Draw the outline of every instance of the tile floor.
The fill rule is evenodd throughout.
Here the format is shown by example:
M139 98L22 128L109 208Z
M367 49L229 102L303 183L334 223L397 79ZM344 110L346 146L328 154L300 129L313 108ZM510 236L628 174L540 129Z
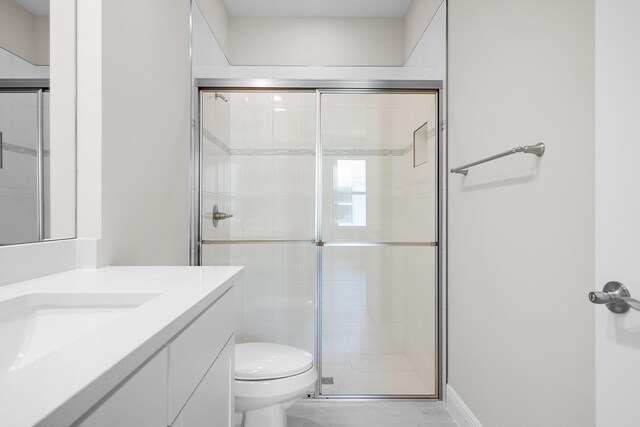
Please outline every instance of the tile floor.
M396 402L384 401L319 401L303 400L293 405L288 411L288 427L401 427L458 427L441 402L427 401L400 401Z

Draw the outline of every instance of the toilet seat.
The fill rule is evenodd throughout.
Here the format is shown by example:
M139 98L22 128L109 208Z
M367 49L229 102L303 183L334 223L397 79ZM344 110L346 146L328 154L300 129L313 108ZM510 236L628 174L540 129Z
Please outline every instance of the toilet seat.
M313 366L313 355L308 352L301 349L281 344L265 343L243 343L235 345L235 379L239 381L262 381L280 379L298 375L310 370Z

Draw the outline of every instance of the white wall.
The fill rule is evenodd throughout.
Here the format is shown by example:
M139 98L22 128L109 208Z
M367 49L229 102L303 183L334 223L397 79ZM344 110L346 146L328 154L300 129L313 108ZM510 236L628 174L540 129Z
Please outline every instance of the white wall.
M235 65L295 65L354 66L396 66L404 64L404 20L400 18L285 18L231 17L229 29L229 58L231 63Z
M0 48L0 78L49 78L49 66L35 66L19 57L4 49Z
M49 65L49 16L36 16L16 2L12 0L0 0L0 46L34 65Z
M79 238L101 238L101 204L102 200L101 189L102 115L102 1L78 2L77 45L78 66L77 87L77 157L78 161L77 168L77 234Z
M230 65L212 30L197 7L194 8L193 51L193 78L262 78L285 79L318 79L322 80L333 79L355 80L366 79L421 80L445 80L446 44L445 32L446 28L446 6L443 2L431 21L430 26L425 30L404 66L286 66L282 65L264 66L238 66Z
M49 176L50 196L50 234L51 238L71 238L76 237L76 92L76 0L60 0L52 3L50 10L51 29L50 108L50 156L49 160L50 170Z
M404 18L404 48L405 60L410 57L417 44L422 39L424 31L429 28L431 21L438 10L444 4L444 0L413 0ZM442 37L447 35L443 32Z
M413 45L409 55L404 66L410 68L422 68L426 71L425 79L441 80L446 81L446 28L447 22L446 3L443 1L433 15L428 25L421 35L421 38Z
M640 15L640 3L633 0L596 0L596 237L596 279L592 286L594 290L601 290L605 283L613 280L622 282L636 299L640 297L640 272L637 267L640 251L637 242L640 236L637 219L640 212L640 206L636 186L638 181L635 162L640 156L640 149L637 143L640 127L637 118L640 114L640 108L634 96L640 92L640 54L637 48L640 37L637 19ZM617 315L598 305L595 309L596 353L596 423L598 427L630 427L638 424L637 411L640 385L636 379L640 376L640 313L632 310L625 315Z
M194 2L192 9L192 78L206 77L215 74L217 67L225 67L230 65L224 51L214 35L212 28L210 27L197 3Z
M199 0L194 4L203 17L223 54L233 65L264 66L402 66L411 56L418 42L424 39L423 35L444 0L414 0L404 18L376 18L296 17L277 18L271 17L230 17L222 0Z
M211 30L217 42L226 56L228 54L229 44L228 40L229 36L229 16L223 0L198 0L193 2L193 8L198 10L206 21L207 25Z
M541 160L531 155L518 155L469 169L469 176L449 175L449 306L449 383L484 425L493 427L594 426L594 310L585 297L593 286L594 244L594 127L594 3L580 0L520 2L458 0L449 2L448 31L449 114L448 119L449 167L454 167L513 147L545 142L548 151Z
M189 181L190 92L189 31L189 2L180 0L162 1L135 1L116 0L103 3L102 15L102 215L102 262L106 264L166 264L183 265L188 262Z

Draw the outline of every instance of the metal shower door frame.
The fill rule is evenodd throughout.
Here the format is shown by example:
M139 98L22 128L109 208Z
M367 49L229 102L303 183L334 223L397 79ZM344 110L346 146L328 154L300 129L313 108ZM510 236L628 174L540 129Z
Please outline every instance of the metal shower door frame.
M44 143L44 93L50 91L50 79L0 79L0 93L23 93L34 94L36 98L37 142L36 155L36 204L37 226L38 242L44 241L46 237L45 222L45 191L44 158L45 154ZM0 163L3 162L3 154L0 154ZM4 149L0 142L0 151Z
M387 80L353 81L242 79L194 79L194 117L191 152L192 193L190 227L190 265L202 265L202 244L263 243L311 243L315 245L316 268L315 303L315 357L319 376L315 390L314 398L331 399L443 399L446 388L446 320L442 310L445 303L446 285L442 279L446 264L444 219L446 214L445 184L447 178L445 165L446 155L443 137L443 122L442 81L428 80ZM322 163L321 98L323 94L357 94L404 93L432 93L436 95L438 122L436 181L437 194L436 231L436 242L322 242ZM436 389L434 395L332 395L322 394L322 251L325 246L437 246L436 279ZM279 91L287 90L308 92L315 89L316 95L315 214L315 225L314 240L257 240L245 241L219 240L202 240L202 195L200 190L202 177L202 111L201 92L214 90L239 91L266 90Z

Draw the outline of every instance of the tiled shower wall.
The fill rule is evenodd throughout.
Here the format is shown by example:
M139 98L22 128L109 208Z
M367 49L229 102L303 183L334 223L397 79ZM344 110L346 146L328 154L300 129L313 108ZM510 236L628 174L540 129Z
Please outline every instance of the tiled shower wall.
M209 212L215 206L235 216L213 228L209 220L204 219L203 238L219 240L260 239L283 239L310 240L314 238L315 133L316 127L315 93L220 93L228 102L208 91L203 98L204 211ZM430 117L433 99L424 95L324 95L322 116L324 187L323 240L378 241L435 241L435 148L431 143L428 164L413 168L412 133ZM369 354L405 354L424 383L432 387L435 376L435 249L420 247L325 248L323 258L323 354L328 361L354 360ZM268 341L300 346L312 352L314 339L313 313L315 266L315 247L310 243L293 244L206 245L203 252L203 265L235 264L247 266L238 288L238 341ZM353 187L345 187L340 176L342 166L357 166L358 161L365 168L366 224L354 224L348 211L353 200Z

